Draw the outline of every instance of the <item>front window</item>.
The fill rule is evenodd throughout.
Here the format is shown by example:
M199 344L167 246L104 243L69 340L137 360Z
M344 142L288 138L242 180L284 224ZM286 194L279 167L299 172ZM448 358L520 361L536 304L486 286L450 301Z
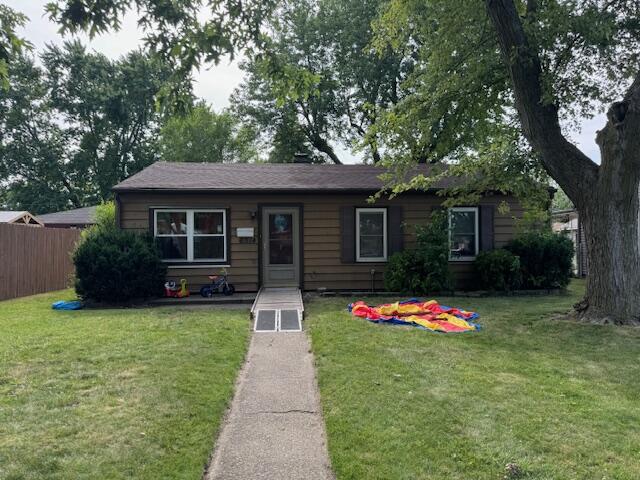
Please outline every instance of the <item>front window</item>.
M221 262L226 261L226 210L162 210L155 210L155 220L154 233L159 245L162 259L168 261L206 261Z
M387 261L387 211L383 208L357 208L356 213L356 258L358 262L366 262Z
M455 260L462 261L475 259L479 248L478 221L478 207L457 207L449 210L449 228L450 250L450 260Z

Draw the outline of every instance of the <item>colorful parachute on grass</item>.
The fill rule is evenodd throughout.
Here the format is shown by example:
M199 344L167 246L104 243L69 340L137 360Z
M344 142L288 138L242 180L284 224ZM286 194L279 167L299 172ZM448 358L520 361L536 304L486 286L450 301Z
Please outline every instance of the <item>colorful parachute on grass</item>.
M409 299L409 300L371 307L360 301L354 302L348 306L350 312L355 316L363 318L373 322L415 326L436 332L449 333L457 333L477 331L482 327L473 321L480 317L477 313L440 305L434 300L422 302L417 299Z

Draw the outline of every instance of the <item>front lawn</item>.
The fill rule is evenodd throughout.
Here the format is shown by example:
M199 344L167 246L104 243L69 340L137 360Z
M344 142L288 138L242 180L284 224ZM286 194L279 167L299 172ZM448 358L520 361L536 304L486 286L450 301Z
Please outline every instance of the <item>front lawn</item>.
M480 333L452 335L435 334L417 329L374 324L350 316L345 309L348 298L321 299L307 304L308 315L333 466L339 479L503 479L507 463L518 464L523 475L505 478L552 479L640 479L640 329L584 325L557 318L558 313L567 311L580 295L584 283L575 280L568 295L543 297L477 298L441 298L441 303L479 311L484 329ZM367 299L370 304L380 303L381 299Z
M51 301L71 296L68 291L0 302L0 479L201 479L223 413L232 395L235 378L244 356L249 334L247 310L217 310L174 307L61 312L50 310Z

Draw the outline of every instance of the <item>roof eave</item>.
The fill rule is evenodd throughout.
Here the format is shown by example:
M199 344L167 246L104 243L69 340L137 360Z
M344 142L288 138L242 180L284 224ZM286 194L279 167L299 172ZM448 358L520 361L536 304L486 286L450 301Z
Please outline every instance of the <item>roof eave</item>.
M112 187L112 191L116 193L173 193L223 193L246 194L259 194L266 193L268 194L281 193L375 193L379 192L382 188L323 188L319 189L301 188L290 188L282 189L278 188L262 189L222 189L218 188L214 189L167 188L137 188L117 187ZM442 187L439 187L426 190L411 190L406 193L433 193L442 189Z

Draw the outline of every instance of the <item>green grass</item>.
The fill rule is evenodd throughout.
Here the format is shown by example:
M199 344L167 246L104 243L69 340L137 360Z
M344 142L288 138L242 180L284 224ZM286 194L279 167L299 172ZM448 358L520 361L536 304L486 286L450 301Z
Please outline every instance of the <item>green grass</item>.
M585 325L558 318L558 313L566 312L583 291L583 282L573 282L568 295L543 297L467 298L441 298L441 303L479 311L484 329L480 333L452 335L434 334L417 329L374 324L350 316L345 310L347 299L320 299L307 305L332 462L338 479L503 479L507 462L519 464L526 479L640 479L640 329ZM382 303L382 299L367 299L370 304Z
M0 479L200 479L223 414L232 396L235 378L246 351L249 331L247 310L213 310L172 307L139 309L87 310L68 312L52 311L51 301L71 296L68 291L0 302Z

